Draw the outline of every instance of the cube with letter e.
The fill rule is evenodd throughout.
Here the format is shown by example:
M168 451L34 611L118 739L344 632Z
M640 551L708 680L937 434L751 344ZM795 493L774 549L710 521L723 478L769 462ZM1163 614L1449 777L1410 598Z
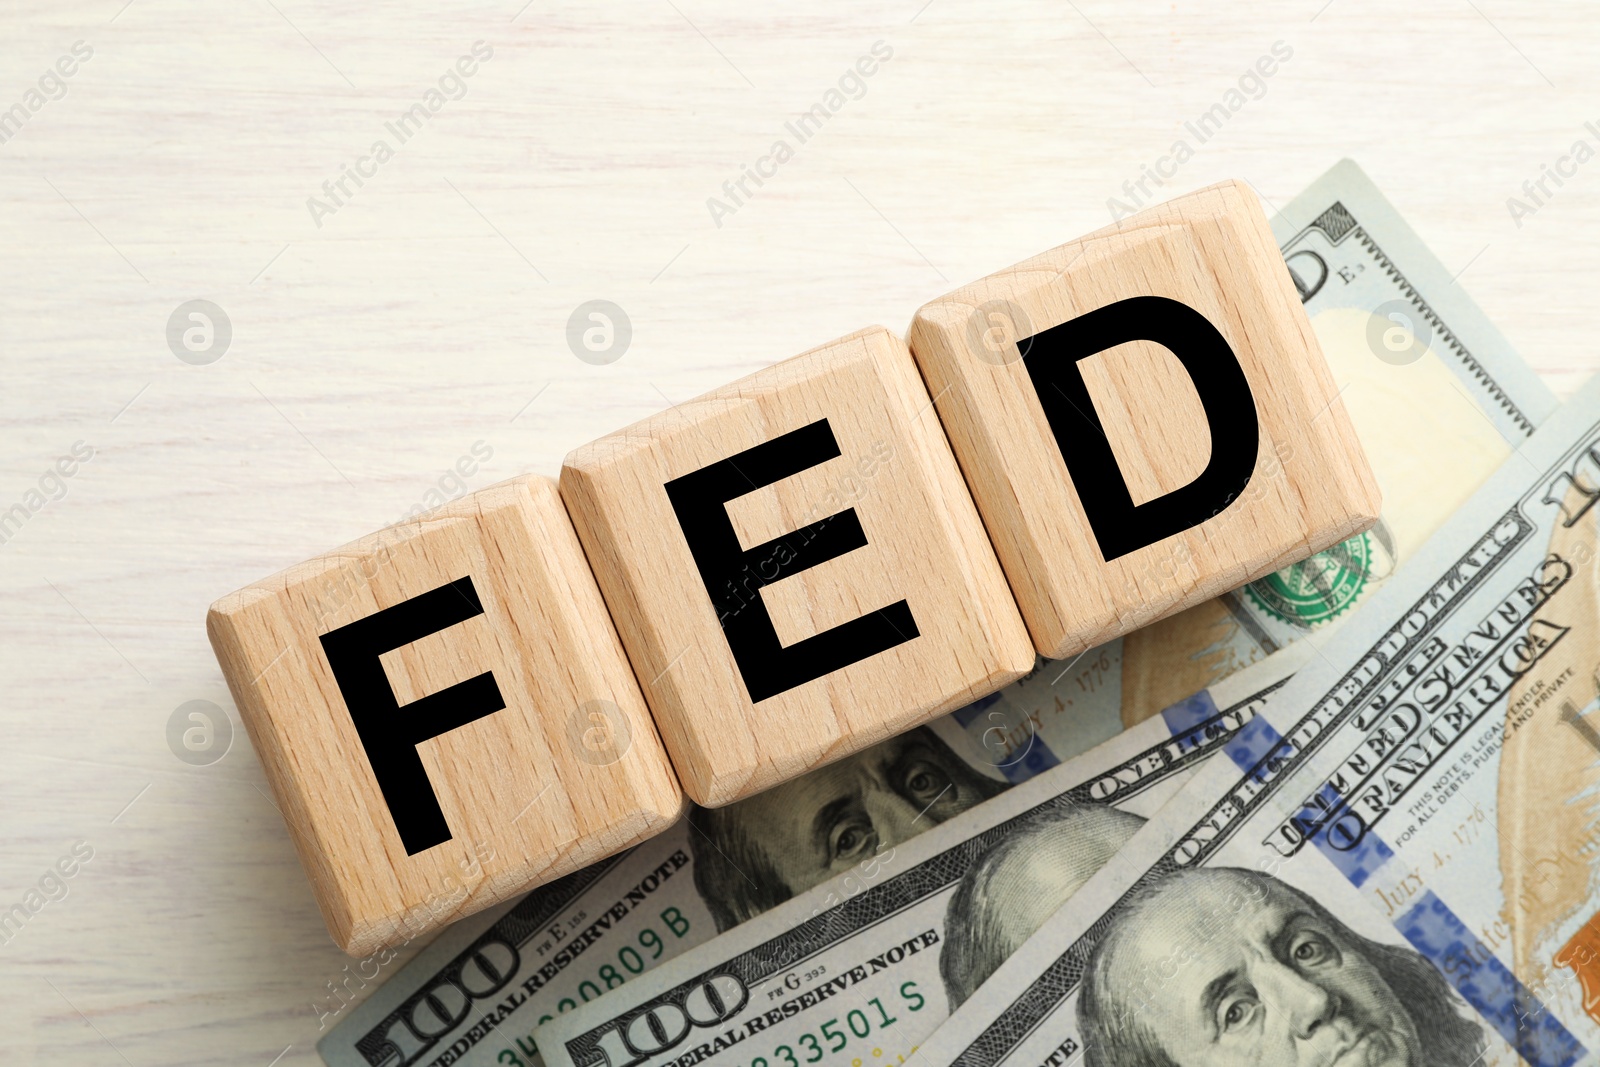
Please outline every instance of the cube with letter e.
M1032 647L917 370L904 344L883 328L871 328L809 351L577 449L566 458L560 488L686 793L704 806L726 804L917 725L1022 676L1034 663Z
M1380 494L1255 196L1241 183L1227 182L1178 198L957 290L917 311L908 338L1039 653L1060 659L1223 592L1352 537L1377 521Z
M207 619L211 640L335 941L355 956L406 939L591 863L667 828L682 812L681 792L555 487L548 478L529 476L501 483L251 585L214 603Z

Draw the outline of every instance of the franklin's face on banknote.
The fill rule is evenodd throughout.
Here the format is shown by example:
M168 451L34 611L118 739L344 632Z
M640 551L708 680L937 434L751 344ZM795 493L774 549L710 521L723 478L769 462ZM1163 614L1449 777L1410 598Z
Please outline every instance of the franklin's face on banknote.
M1480 1058L1485 1043L1479 1026L1458 1014L1453 994L1432 964L1411 949L1381 944L1359 935L1305 895L1267 874L1231 868L1183 871L1168 878L1120 910L1090 960L1078 1009L1090 1067L1148 1064L1286 1067L1302 1064L1323 1067L1464 1067Z
M940 953L940 971L952 1010L963 1002L1146 822L1138 815L1095 804L1062 803L1046 809L1014 829L965 873L950 900L945 925L945 941Z
M851 868L1009 788L1008 784L987 778L964 762L928 729L919 728L725 808L692 811L695 884L723 932L832 877Z

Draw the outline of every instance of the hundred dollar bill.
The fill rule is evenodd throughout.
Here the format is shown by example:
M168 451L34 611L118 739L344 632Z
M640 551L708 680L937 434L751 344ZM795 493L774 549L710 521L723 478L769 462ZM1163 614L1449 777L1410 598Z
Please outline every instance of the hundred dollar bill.
M921 936L969 867L1014 830L1026 826L1059 839L1058 850L1082 849L1085 876L1238 730L1297 666L1287 657L1265 662L1018 786L976 787L983 804L949 799L978 783L930 734L913 733L879 748L888 780L877 795L872 773L840 772L844 789L820 806L795 789L765 807L748 802L706 813L619 856L535 891L514 906L453 927L320 1043L319 1050L332 1065L538 1064L544 1042L542 1025L592 1003L622 1008L647 998L703 958L775 942L780 947L755 949L774 991L863 952L856 934ZM780 903L793 854L773 847L792 822L803 844L841 851L853 860L840 875ZM898 812L893 786L904 779L912 783L916 803ZM940 1012L941 996L928 988L923 1019ZM871 819L908 824L880 837ZM898 988L921 972L900 967ZM928 953L930 972L937 987L937 953Z
M1114 853L1209 756L1223 750L1238 730L1255 717L1297 665L1292 655L1262 662L1067 762L881 855L875 871L827 882L539 1029L537 1038L548 1065L737 1064L835 1061L898 1064L948 1014L949 982L972 979L959 966L979 933L1014 947ZM1001 905L996 924L980 928L959 923L969 902L988 894L991 881L1040 868L1051 872L1046 881Z
M1345 159L1294 200L1273 221L1274 233L1383 493L1383 519L1373 530L1231 593L1127 636L1120 647L1122 708L1129 717L1148 713L1310 633L1340 623L1443 523L1556 406L1556 400L1354 162ZM1184 560L1172 560L1173 578L1184 578Z
M1595 1063L1600 1045L1600 587L1600 378L1543 426L1353 620L1319 645L1297 676L1195 778L923 1044L918 1067L1242 1063L1457 1067L1525 1062L1537 1067ZM1043 879L1007 887L1011 900L1038 890ZM958 922L981 925L996 918L977 907ZM1442 447L1432 453L1442 467L1453 459Z

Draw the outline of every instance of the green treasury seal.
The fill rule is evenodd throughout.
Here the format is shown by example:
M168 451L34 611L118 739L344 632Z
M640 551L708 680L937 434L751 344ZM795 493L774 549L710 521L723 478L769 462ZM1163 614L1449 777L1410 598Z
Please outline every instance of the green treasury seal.
M1247 585L1246 591L1251 601L1268 614L1292 626L1306 630L1336 617L1355 603L1374 575L1375 564L1373 541L1369 533L1363 533L1333 547Z

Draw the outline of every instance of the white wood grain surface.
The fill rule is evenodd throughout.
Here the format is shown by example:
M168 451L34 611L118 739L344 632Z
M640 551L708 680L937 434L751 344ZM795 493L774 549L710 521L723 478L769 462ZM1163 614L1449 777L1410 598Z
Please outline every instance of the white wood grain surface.
M77 40L94 53L0 148L0 513L13 506L77 440L96 452L0 549L0 910L20 901L78 841L95 854L0 950L0 1062L307 1065L345 959L329 941L242 729L220 762L191 767L168 750L165 724L180 702L209 698L234 713L203 633L204 608L220 594L399 518L481 440L494 450L472 487L528 470L553 474L571 447L763 365L874 322L902 331L920 302L1108 221L1107 201L1280 39L1294 55L1172 179L1171 193L1238 176L1281 204L1344 154L1356 157L1534 366L1564 395L1600 365L1591 324L1600 274L1600 162L1587 163L1518 227L1505 202L1600 119L1593 5L1502 0L1009 3L944 0L776 7L702 0L355 5L303 0L9 2L0 11L0 111L18 102ZM617 302L632 320L632 345L609 366L580 362L565 342L568 314L595 297ZM203 367L180 362L166 344L168 315L196 297L224 308L234 334L223 358ZM894 52L813 138L800 145L784 129L879 40ZM480 39L494 54L407 144L385 130ZM782 136L795 154L717 226L705 203ZM395 152L335 213L314 221L305 202L383 137Z

